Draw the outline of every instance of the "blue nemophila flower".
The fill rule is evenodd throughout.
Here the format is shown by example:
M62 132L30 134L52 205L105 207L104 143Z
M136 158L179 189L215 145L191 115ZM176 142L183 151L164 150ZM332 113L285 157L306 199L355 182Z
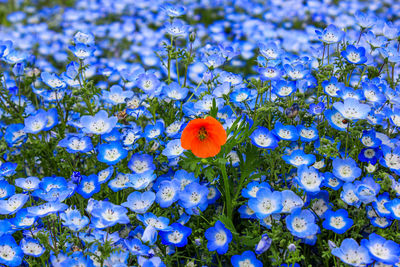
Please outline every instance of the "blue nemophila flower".
M389 39L390 40L396 39L399 35L399 28L391 22L389 21L390 22L385 22L383 29L383 35Z
M322 31L322 32L318 30L315 31L319 39L323 42L329 45L330 44L332 44L340 42L343 38L345 34L344 32L334 25L332 24L331 24Z
M185 186L184 190L180 191L179 196L180 202L179 202L181 206L187 209L197 209L197 208L202 206L207 205L207 196L209 192L208 188L204 185L200 185L200 184L196 182L193 182Z
M270 42L264 43L259 44L259 50L260 54L266 58L268 60L276 60L282 53L281 49L279 48L275 42L271 41Z
M291 213L294 209L303 207L304 203L304 202L296 193L291 190L285 190L281 192L282 200L282 208L281 213Z
M304 142L309 142L317 140L319 137L317 128L312 126L312 127L307 128L302 125L298 125L297 128L298 132L300 136L300 140Z
M156 194L156 201L160 206L162 208L166 208L170 206L179 199L180 185L179 181L176 179L174 179L170 181L169 180L165 180L160 183L158 190Z
M361 170L357 165L357 163L351 158L342 159L338 158L335 158L332 163L333 169L333 174L338 178L345 182L351 182L353 181L360 176L362 171Z
M340 198L347 204L353 206L358 207L361 205L361 201L359 199L356 194L356 187L354 184L347 182L342 186L342 193L341 191Z
M208 241L207 245L207 249L210 251L215 251L219 254L224 254L228 251L229 247L229 244L232 240L232 234L225 226L221 221L217 221L213 227L208 228L205 232L205 237Z
M371 31L369 31L365 33L364 32L363 36L366 42L370 45L372 49L381 48L386 45L388 41L386 37L384 36L375 36L375 34Z
M360 140L363 144L365 146L371 148L376 148L380 146L382 142L376 135L376 131L374 130L369 130L367 131L363 131L363 134Z
M149 171L153 171L155 170L155 166L153 163L153 158L151 155L145 154L133 154L129 162L128 163L128 168L134 172L139 174L142 173Z
M157 240L158 236L158 232L156 228L155 227L151 225L147 225L145 229L141 238L142 241L150 245L154 245L154 244Z
M153 124L147 124L144 130L143 136L147 139L150 140L156 139L158 137L164 132L164 123L162 120L158 120Z
M311 205L310 207L313 212L320 218L324 218L325 212L330 209L332 205L329 200L329 192L324 190L322 190L316 194L310 194L310 196L307 200L307 202L309 201Z
M325 105L324 102L320 102L316 104L313 104L315 103L310 104L308 112L309 111L311 114L316 115L321 115L325 109Z
M378 216L371 219L371 225L377 227L384 229L389 227L392 223L392 219L387 217L380 217Z
M239 89L239 88L236 89L230 93L230 98L233 103L238 104L247 101L249 101L254 98L257 94L256 90L252 90L245 87Z
M309 166L315 163L316 159L315 155L311 154L305 154L305 152L304 151L300 149L295 149L297 150L292 151L290 155L283 155L282 158L287 163L296 167L303 165Z
M24 123L25 127L23 129L24 132L27 133L37 134L38 133L46 128L48 121L46 111L40 109L37 113L26 118L25 117Z
M369 255L368 250L365 246L361 245L361 247L354 239L350 238L347 238L342 241L340 247L336 247L331 250L332 255L333 255L341 259L341 261L352 266L365 266L373 262Z
M54 188L58 189L62 188L63 189L67 187L69 185L64 177L55 176L53 177L44 177L40 183L39 185L40 189L45 191L47 192Z
M277 122L274 127L273 132L276 136L282 140L292 141L296 141L299 139L299 135L297 130L295 126L291 125L284 125L280 122Z
M114 172L114 168L113 166L109 166L109 167L105 169L98 172L98 175L97 173L99 183L102 184L106 182L110 179Z
M26 140L28 136L24 130L24 124L20 123L16 124L12 124L8 125L4 134L4 139L9 147L17 147L23 144Z
M171 84L164 86L163 87L163 91L165 95L169 98L173 100L181 100L185 99L188 93L188 89L186 87L182 87L176 82L172 82Z
M5 57L3 53L3 60L7 63L11 65L14 64L20 63L24 61L28 58L28 54L26 52L15 50L13 50L8 53Z
M400 54L398 50L397 52L397 48L389 46L390 47L385 47L378 49L383 58L387 59L390 63L396 63L400 62Z
M59 141L58 146L66 148L67 152L70 153L76 153L80 152L81 153L85 153L91 151L93 148L92 142L90 137L82 135L83 134L67 134L67 136L63 139Z
M284 97L289 96L294 92L296 91L296 85L295 81L293 81L279 80L273 85L272 92L279 96L280 97Z
M14 186L10 184L5 180L0 180L0 200L2 200L10 197L10 196L14 195L15 191L15 186Z
M118 223L121 224L126 224L130 222L130 221L127 215L127 209L121 206L116 205L108 201L100 201L95 203L89 213L93 216L91 220L93 224L96 228L100 229L109 227L113 226Z
M276 191L272 192L269 188L261 188L257 191L256 198L251 198L248 203L249 207L254 211L258 219L263 219L268 216L275 213L279 213L282 209L282 195L280 191Z
M364 47L360 47L358 48L352 45L348 45L346 49L347 50L342 51L341 54L349 63L354 64L364 64L366 61L367 63L367 58L365 55L365 49Z
M190 26L185 24L184 21L183 21L179 19L175 19L171 22L167 21L164 25L166 32L173 37L182 37L187 35L189 31Z
M105 141L106 142L111 142L118 141L120 140L122 135L119 130L118 128L115 128L109 133L101 135L101 139Z
M40 242L35 239L31 238L23 238L20 242L20 246L24 254L30 256L35 257L39 257L44 253L46 249L40 244Z
M53 89L64 89L67 85L58 75L53 73L53 74L46 72L42 72L41 74L41 78L44 83Z
M97 159L101 162L103 162L109 165L114 165L121 161L123 159L128 155L128 151L122 146L121 142L117 141L113 141L113 142L98 145L97 150L98 148L98 152Z
M379 89L376 85L368 83L363 83L362 86L363 96L364 94L365 99L377 107L380 106L386 101L386 97L385 96Z
M360 101L365 100L363 95L363 91L360 89L355 90L351 87L344 87L338 94L340 95L338 96L344 100L349 99L349 98L354 99Z
M334 108L340 112L343 117L350 120L365 119L370 111L371 111L371 107L369 105L365 104L361 104L359 101L352 98L348 98L341 102L335 102L333 105Z
M377 261L389 265L398 263L400 254L400 246L395 242L391 240L387 240L378 234L373 233L369 235L369 240L365 239L361 240L361 245L367 248L372 258Z
M367 14L360 11L358 11L355 13L355 17L358 25L363 29L367 29L372 27L376 24L377 20L377 17L371 13Z
M233 267L251 266L252 267L263 267L263 263L259 260L257 259L255 254L251 251L246 251L239 255L235 255L231 257L231 263Z
M388 146L384 145L381 146L383 155L380 160L380 164L383 166L388 168L392 171L398 175L400 175L400 146L398 146L393 149Z
M280 67L273 66L269 66L269 67L262 68L258 68L258 72L262 81L278 80L280 79L282 75L282 71L278 68Z
M16 170L18 164L16 163L9 162L5 162L0 165L0 177L9 177L15 174L16 173L15 169Z
M201 61L210 69L214 69L219 67L222 65L226 62L226 58L222 56L224 55L218 54L213 54L209 55L203 55L202 59ZM211 75L212 74L207 72L205 73L206 77ZM212 78L211 76L210 78Z
M181 132L182 132L185 122L182 118L182 120L177 120L173 122L165 128L165 134L170 138L176 138L180 137Z
M194 104L194 109L199 112L209 112L211 109L213 105L214 100L215 100L217 108L220 109L224 106L225 101L222 99L218 98L214 98L214 97L210 95L206 95L200 100L199 100L195 103Z
M148 187L157 177L152 170L146 172L138 174L134 174L130 175L130 182L132 187L137 190L142 190Z
M183 154L184 150L181 145L181 140L179 139L176 139L169 141L166 145L165 149L162 152L162 154L166 156L169 159L173 159Z
M128 239L124 239L124 244L129 250L133 255L137 256L141 256L148 255L149 253L150 248L142 243L138 238L132 238Z
M0 240L0 263L4 264L7 266L21 266L23 255L24 257L23 252L20 247L15 241L12 235L3 235Z
M284 69L286 73L289 77L290 79L294 80L294 81L303 79L303 78L310 73L309 68L305 65L301 63L297 63L299 64L292 64L294 65L289 64L285 64L284 67Z
M137 191L131 193L128 197L126 202L122 203L121 205L128 208L134 212L137 213L142 214L146 212L152 205L154 202L156 197L154 192L148 191L142 193Z
M123 189L131 187L131 183L130 179L132 175L132 174L117 173L115 178L109 181L108 185L111 190L115 192L119 191Z
M399 127L400 127L400 108L394 107L393 110L388 109L384 110L385 113L388 118L389 116L390 121L394 126Z
M65 212L60 214L60 219L63 221L62 224L67 227L73 231L79 231L83 228L88 225L89 221L89 218L85 216L82 216L80 211L76 209L68 208Z
M70 51L78 58L82 60L87 58L93 56L93 54L96 49L92 46L87 45L82 43L76 43L75 46L69 46Z
M336 191L342 186L344 182L337 178L333 176L334 175L330 172L326 172L322 175L324 175L324 186L330 187L331 188Z
M95 38L93 34L89 32L85 32L79 31L74 35L74 42L77 43L82 43L88 45L92 45L94 44L94 40Z
M135 129L125 129L122 134L121 139L121 141L123 145L125 148L130 150L130 148L134 147L135 143L135 141L142 137L141 132L140 132Z
M214 91L213 91L212 95L216 97L223 97L225 95L229 95L229 94L231 91L231 86L232 86L230 82L223 82L223 83L215 87Z
M263 182L261 183L257 181L253 181L249 183L248 183L246 187L242 189L242 191L241 193L243 197L248 198L256 198L256 195L258 191L262 188L264 188L271 189L270 185L266 182Z
M278 141L276 137L267 128L260 126L258 126L253 132L250 136L250 138L253 144L258 147L263 148L270 149L274 149L279 146L278 145Z
M337 130L344 131L346 131L347 127L347 122L343 116L340 112L334 109L329 109L324 112L325 117L330 125L332 127Z
M188 240L188 236L192 234L192 229L188 227L186 227L179 223L173 223L168 231L160 231L161 243L165 245L170 245L178 247L183 247L187 244Z
M100 110L98 113L93 116L85 115L80 118L80 122L82 127L82 131L85 133L94 134L103 134L111 132L114 127L116 126L118 119L117 117L111 116L113 117L108 117L108 113L104 110Z
M324 92L330 96L333 97L339 97L338 93L342 90L344 89L345 85L344 83L338 82L337 78L333 76L332 77L329 81L323 81L321 84L324 89Z
M324 215L325 220L323 222L323 227L326 229L331 230L336 233L338 234L342 234L346 232L353 224L353 220L352 219L348 217L348 212L344 209L340 209L336 211L335 212L328 209Z
M293 235L299 238L305 238L309 236L315 235L319 231L319 227L318 226L315 222L315 216L312 212L307 209L305 210L301 210L301 208L297 208L299 209L294 210L291 214L286 217L286 224L287 228L291 233Z
M400 218L400 199L396 198L396 199L391 200L388 202L387 202L384 204L385 208L391 212L391 217L394 219L399 220Z
M99 192L101 188L101 185L99 184L97 175L93 174L92 174L88 176L83 176L81 181L78 186L76 191L79 194L83 197L87 199L91 197L94 194Z
M16 227L18 227L18 229L25 229L29 228L35 223L36 219L36 217L32 215L28 212L26 208L25 209L21 209L16 213L14 218L11 218L9 222Z
M355 192L360 201L364 203L364 204L368 204L376 200L376 196L379 192L381 187L379 183L376 183L374 179L370 176L363 178L362 181L355 181L354 183L356 187L356 191Z
M169 219L165 217L158 217L152 213L148 212L150 213L146 213L143 215L138 214L137 217L137 219L143 223L146 227L148 226L152 226L157 230L168 230L169 228Z
M27 201L29 197L28 195L24 194L16 194L5 200L0 200L0 214L5 215L11 215L15 213L23 207Z
M61 212L67 209L68 205L65 204L58 201L53 201L55 202L47 202L38 206L34 206L30 207L27 208L28 211L30 216L36 216L41 218L47 216L47 215Z
M378 196L377 198L372 204L373 207L380 217L389 217L391 213L390 210L387 209L385 205L391 201L390 197L388 192L384 192L384 193Z
M297 176L295 177L295 181L299 186L299 187L307 192L314 193L320 191L320 187L323 181L324 177L321 175L319 173L316 169L312 167L307 167L306 165L302 165L298 167L297 172Z
M102 97L106 102L111 104L113 105L124 104L126 99L128 99L132 97L133 95L133 91L124 91L121 86L117 85L112 85L109 91L105 90L102 91Z
M184 15L186 13L186 9L184 6L180 5L174 5L170 3L164 3L160 8L164 10L167 14L168 16L172 17L176 17Z

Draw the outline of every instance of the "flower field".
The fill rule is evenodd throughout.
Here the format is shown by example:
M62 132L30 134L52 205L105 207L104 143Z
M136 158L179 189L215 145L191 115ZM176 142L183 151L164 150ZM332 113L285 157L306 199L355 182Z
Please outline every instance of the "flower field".
M291 0L187 0L177 1L119 0L42 1L0 0L0 266L112 267L135 266L152 267L229 266L240 267L283 266L289 267L400 266L400 22L400 2L392 0L377 1Z

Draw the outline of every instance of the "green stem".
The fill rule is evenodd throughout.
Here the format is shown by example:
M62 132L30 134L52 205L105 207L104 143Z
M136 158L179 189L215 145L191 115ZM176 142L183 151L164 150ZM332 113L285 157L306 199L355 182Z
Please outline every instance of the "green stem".
M193 92L190 96L188 100L185 102L189 102L196 92L197 90L203 82L203 80L201 80L199 84L197 86Z
M230 187L229 180L227 175L225 163L221 163L220 166L222 174L224 186L225 195L226 203L227 215L230 220L232 219L232 205Z

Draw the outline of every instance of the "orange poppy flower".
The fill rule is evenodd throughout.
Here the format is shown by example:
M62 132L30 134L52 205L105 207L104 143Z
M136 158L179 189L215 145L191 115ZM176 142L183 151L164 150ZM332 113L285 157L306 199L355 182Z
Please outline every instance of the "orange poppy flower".
M225 130L219 121L212 117L210 115L204 119L195 119L189 122L185 128L182 133L181 140L181 144L182 148L193 151L191 152L198 157L203 158L213 157L219 153L222 145L226 144L227 135Z

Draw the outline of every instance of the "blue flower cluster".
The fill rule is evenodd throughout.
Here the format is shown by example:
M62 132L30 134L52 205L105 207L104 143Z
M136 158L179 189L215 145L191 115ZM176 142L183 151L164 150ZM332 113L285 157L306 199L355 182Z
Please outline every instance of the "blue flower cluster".
M0 1L0 18L5 17L0 29L0 234L0 266L155 266L344 266L400 266L400 56L400 5L395 1L271 1L267 5L256 0L184 1L123 1L97 0L68 1L62 5L46 6L43 2ZM211 158L198 158L181 146L181 135L190 120L212 116L222 123L228 137L219 154Z

